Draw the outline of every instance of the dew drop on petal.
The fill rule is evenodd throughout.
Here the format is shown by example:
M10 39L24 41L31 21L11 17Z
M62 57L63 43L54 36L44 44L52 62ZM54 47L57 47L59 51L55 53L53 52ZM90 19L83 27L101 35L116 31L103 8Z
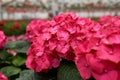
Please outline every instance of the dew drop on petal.
M113 52L114 51L109 51L109 55L110 53L112 56Z
M96 43L96 46L100 45L98 44L100 43Z

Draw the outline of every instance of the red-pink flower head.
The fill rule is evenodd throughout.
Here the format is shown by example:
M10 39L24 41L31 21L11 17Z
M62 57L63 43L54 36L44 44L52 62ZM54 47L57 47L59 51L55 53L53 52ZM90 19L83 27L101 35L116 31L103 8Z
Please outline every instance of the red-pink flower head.
M8 78L0 72L0 80L8 80Z
M119 55L120 57L120 49L119 51L120 45L120 19L119 17L105 16L107 17L102 17L99 22L99 23L92 22L88 21L84 21L87 22L92 26L82 26L81 30L85 36L85 40L82 42L80 41L72 42L73 48L75 49L76 59L75 57L75 62L79 72L83 79L88 79L92 76L97 80L119 80L119 78L120 72L119 74L120 68L117 68L120 62ZM83 73L86 71L88 73ZM79 47L73 47L76 46L78 46ZM98 24L97 25L97 26L94 25ZM76 45L75 44L76 42Z
M0 49L2 49L6 44L8 40L3 31L0 31Z
M119 57L120 55L120 49L119 51L120 45L120 17L106 16L102 17L101 17L99 21L99 23L100 23L102 27L100 31L101 35L103 35L103 36L100 42L101 43L100 47L97 52L97 56L102 59L107 60L109 60L115 63L119 63L120 61Z
M76 53L80 53L85 50L83 46L84 46L86 45L82 45L87 41L90 39L88 38L94 37L98 37L98 38L102 36L99 33L99 31L101 27L99 23L95 22L90 19L84 18L79 17L72 13L70 14L61 14L57 16L56 15L52 21L54 22L54 26L53 24L51 28L53 28L50 30L52 34L52 32L54 28L54 36L57 40L56 51L59 52L58 55L63 58L70 60L72 60L67 57L71 57L72 59L73 60L75 56ZM72 54L73 58L71 56Z
M49 45L45 36L43 36L45 35L34 38L32 44L29 49L27 53L28 56L26 62L26 66L31 69L35 70L37 72L45 72L52 68L53 66L55 68L59 66L60 63L59 58L57 54L57 53L50 49L48 45Z

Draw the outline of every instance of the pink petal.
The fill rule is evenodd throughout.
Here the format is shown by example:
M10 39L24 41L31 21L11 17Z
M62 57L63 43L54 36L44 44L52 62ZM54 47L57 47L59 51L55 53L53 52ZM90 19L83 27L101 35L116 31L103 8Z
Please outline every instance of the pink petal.
M26 64L27 68L33 69L32 68L32 62L34 58L34 57L35 56L29 55L26 60Z
M97 57L93 57L95 56L91 54L87 54L86 56L88 63L93 71L97 72L98 73L102 73L105 67L104 66L100 60L100 59L95 58Z
M49 48L50 50L54 50L56 48L57 44L57 40L56 39L52 39L50 40L49 41Z
M118 74L116 70L111 70L113 71L109 71L102 74L99 74L93 73L93 77L97 80L120 80L118 78Z
M16 56L17 52L14 50L12 50L8 49L7 51L8 53L14 55L12 56Z
M51 34L49 33L43 33L42 36L44 40L49 40L51 38Z
M56 68L60 65L60 60L59 60L55 58L55 59L52 60L52 65L55 69Z
M110 35L110 37L108 39L111 44L120 44L120 34L112 34L114 35Z
M65 31L59 31L58 30L57 35L58 40L68 41L69 37L69 33Z
M102 45L99 49L97 53L98 58L106 60L109 60L116 63L120 62L120 46L118 45L113 46L113 50L108 47L104 45Z
M58 45L56 49L57 51L63 53L64 54L68 51L70 46L67 44L65 45Z
M82 55L77 57L76 56L75 63L76 65L80 74L83 79L89 79L91 76L91 70L88 65L84 55Z

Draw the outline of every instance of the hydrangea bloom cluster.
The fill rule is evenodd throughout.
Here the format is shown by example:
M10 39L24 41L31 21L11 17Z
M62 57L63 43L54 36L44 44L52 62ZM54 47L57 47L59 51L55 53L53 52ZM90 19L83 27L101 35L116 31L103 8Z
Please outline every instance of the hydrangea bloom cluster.
M0 49L2 49L4 47L8 40L3 31L0 31Z
M27 30L28 33L25 35L28 35L28 39L33 42L32 43L32 44L29 49L27 53L28 57L27 58L26 64L28 68L33 69L37 72L45 72L52 68L53 67L55 68L59 66L60 60L58 59L60 59L58 55L54 49L54 46L56 46L55 44L55 40L53 36L52 38L52 34L49 31L50 26L51 28L51 23L48 21L44 22L46 21L39 20L35 20L34 22L33 20L30 24L32 25L28 25ZM37 21L36 26L32 23L35 22ZM33 28L33 32L32 30ZM35 26L32 26L33 25Z
M86 46L86 44L82 44L85 45L84 48L88 48L90 49L87 53L87 50L86 49L83 55L79 55L81 54L80 52L78 56L76 56L75 61L76 64L79 71L81 75L84 79L88 79L92 76L97 80L119 80L120 70L120 66L119 68L120 62L119 64L120 60L120 21L119 23L120 19L120 18L118 17L106 16L99 18L99 23L101 26L100 30L99 28L99 33L96 34L100 36L95 37L91 37L90 41L89 39Z
M48 21L40 20L35 20L30 23L27 27L26 35L27 35L29 40L32 43L27 53L28 57L27 56L26 66L31 69L35 70L37 72L45 72L52 68L53 67L55 68L59 66L60 62L60 58L64 58L65 59L74 61L82 78L84 79L88 79L92 76L97 80L119 80L120 71L120 19L119 17L105 16L100 18L98 22L96 22L88 18L83 18L79 17L74 14L60 14L62 15L55 16L52 20Z
M0 80L8 80L6 76L4 76L0 71Z

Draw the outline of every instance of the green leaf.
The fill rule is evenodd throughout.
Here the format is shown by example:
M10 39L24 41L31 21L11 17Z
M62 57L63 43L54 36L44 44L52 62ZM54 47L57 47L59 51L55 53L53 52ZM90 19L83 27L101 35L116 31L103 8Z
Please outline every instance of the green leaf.
M2 51L4 50L0 51L0 59L2 60L6 60L8 56L9 58L10 54L6 53L6 51Z
M20 40L16 41L8 41L7 45L5 47L6 51L8 49L14 50L19 53L26 53L30 45L29 42L23 40Z
M59 68L58 71L58 75L57 76L58 80L82 80L82 78L81 78L77 69L75 65L75 64L68 62L67 63L63 63Z
M15 56L12 62L15 66L21 66L25 64L25 60L27 59L24 58L19 56Z
M56 71L58 70L53 69L51 70L47 73L37 73L31 70L25 70L21 72L20 73L19 79L18 77L16 80L57 80L56 75Z
M18 77L16 80L41 80L40 76L38 74L31 70L25 70L21 72L20 73L19 79Z
M16 42L14 41L8 41L5 47L7 49L14 49L16 45Z
M25 41L16 41L15 51L17 51L19 53L26 53L30 45L29 42Z
M4 67L0 69L0 71L8 77L18 74L21 70L22 69L12 66L6 66L8 67Z

